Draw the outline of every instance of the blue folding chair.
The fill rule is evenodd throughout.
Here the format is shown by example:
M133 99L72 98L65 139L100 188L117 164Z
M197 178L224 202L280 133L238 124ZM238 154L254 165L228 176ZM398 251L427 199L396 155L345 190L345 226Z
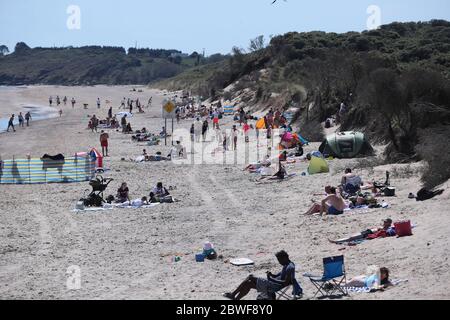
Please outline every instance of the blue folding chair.
M295 278L293 284L293 285L286 287L280 291L276 292L276 300L286 299L287 300L298 300L302 298L303 294L303 290ZM289 291L292 287L292 292L293 293L289 294Z
M345 287L346 281L346 277L344 260L344 256L336 256L336 257L323 258L324 272L322 276L314 276L310 274L304 274L305 277L309 278L312 283L317 289L317 291L314 296L315 298L320 292L323 298L325 297L333 295L338 292L342 293L344 295L348 295L347 289Z

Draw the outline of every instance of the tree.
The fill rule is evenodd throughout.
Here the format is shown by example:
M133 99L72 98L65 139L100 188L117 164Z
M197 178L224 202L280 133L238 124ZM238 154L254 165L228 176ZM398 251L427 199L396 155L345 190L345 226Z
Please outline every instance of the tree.
M250 41L249 50L251 52L256 52L261 50L265 48L265 40L263 35L261 35Z
M9 51L9 50L7 46L5 45L0 45L0 56L2 56L10 52Z
M27 44L23 42L20 42L16 44L14 52L18 54L24 53L25 52L29 50L30 50L30 48Z

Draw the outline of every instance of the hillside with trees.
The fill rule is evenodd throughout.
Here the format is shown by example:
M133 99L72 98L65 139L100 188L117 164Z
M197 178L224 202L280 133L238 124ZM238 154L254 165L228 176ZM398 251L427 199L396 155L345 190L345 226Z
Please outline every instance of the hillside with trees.
M147 49L139 49L131 48L127 51L121 47L105 47L98 46L47 48L31 48L24 43L17 43L13 53L6 55L9 51L6 46L0 46L0 85L43 84L68 85L84 85L107 84L113 85L126 84L147 84L152 81L174 76L191 67L205 64L225 58L221 55L216 55L206 58L195 52L190 55L183 55L179 50Z
M252 39L247 53L235 47L230 58L212 65L197 67L153 86L174 90L189 89L214 101L223 99L254 110L272 107L297 110L294 120L299 126L302 134L312 141L321 141L323 134L321 123L337 112L342 101L350 108L341 125L341 130L361 129L375 142L386 144L385 158L389 163L424 159L429 163L429 170L423 175L424 183L431 188L450 178L450 157L443 151L450 142L450 23L439 19L428 22L394 23L382 26L377 30L341 34L320 32L297 33L293 32L274 37L266 47L262 38Z

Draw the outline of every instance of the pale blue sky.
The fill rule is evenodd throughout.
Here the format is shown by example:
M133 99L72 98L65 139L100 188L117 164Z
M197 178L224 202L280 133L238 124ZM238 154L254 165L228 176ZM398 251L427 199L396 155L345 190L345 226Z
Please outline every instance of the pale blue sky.
M207 55L218 52L228 53L234 45L247 49L250 39L262 34L267 37L291 31L310 31L315 30L339 32L366 30L368 15L366 11L369 5L378 5L381 10L381 20L383 24L395 21L427 21L435 18L450 20L450 1L446 0L313 0L309 1L297 0L279 0L275 5L271 5L272 0L68 0L0 0L0 44L5 44L12 50L16 42L25 41L29 46L108 45L134 47L137 40L138 47L177 49L190 53L195 50L200 51L205 47ZM68 5L78 5L81 10L81 30L69 30L65 24L69 16L66 12Z

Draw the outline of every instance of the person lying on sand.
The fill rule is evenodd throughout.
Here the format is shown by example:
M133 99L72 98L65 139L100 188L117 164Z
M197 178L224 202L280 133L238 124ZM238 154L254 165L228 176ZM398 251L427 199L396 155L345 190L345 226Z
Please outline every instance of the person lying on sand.
M329 215L342 215L347 206L344 200L340 194L336 192L336 187L326 186L325 191L328 196L321 201L321 204L315 203L304 215L311 215L315 213L320 213L321 216L325 211Z
M379 228L370 229L363 231L360 233L349 237L336 240L330 240L329 238L329 242L336 244L341 244L349 242L351 242L359 240L366 239L371 235L375 235L380 232L384 232L384 233L387 237L391 237L396 236L395 226L394 228L392 219L388 218L388 219L383 220L383 226Z
M270 272L267 272L267 278L257 278L251 275L238 286L237 289L232 292L222 294L224 297L233 300L240 300L248 294L251 289L255 289L259 293L264 296L270 298L274 297L275 293L290 285L294 284L295 280L295 267L294 263L290 261L289 256L285 251L281 251L275 254L278 261L283 267L280 273L274 275Z
M377 273L369 276L367 275L362 275L351 279L346 283L345 287L363 287L372 288L376 290L382 290L392 285L389 279L389 269L385 267L381 267Z
M117 193L117 202L119 203L123 203L127 201L131 202L130 198L129 197L129 188L127 187L127 183L124 182L118 190Z
M266 154L266 158L264 160L260 161L257 163L248 165L243 171L247 171L254 172L261 168L262 167L270 167L271 165L270 156Z

